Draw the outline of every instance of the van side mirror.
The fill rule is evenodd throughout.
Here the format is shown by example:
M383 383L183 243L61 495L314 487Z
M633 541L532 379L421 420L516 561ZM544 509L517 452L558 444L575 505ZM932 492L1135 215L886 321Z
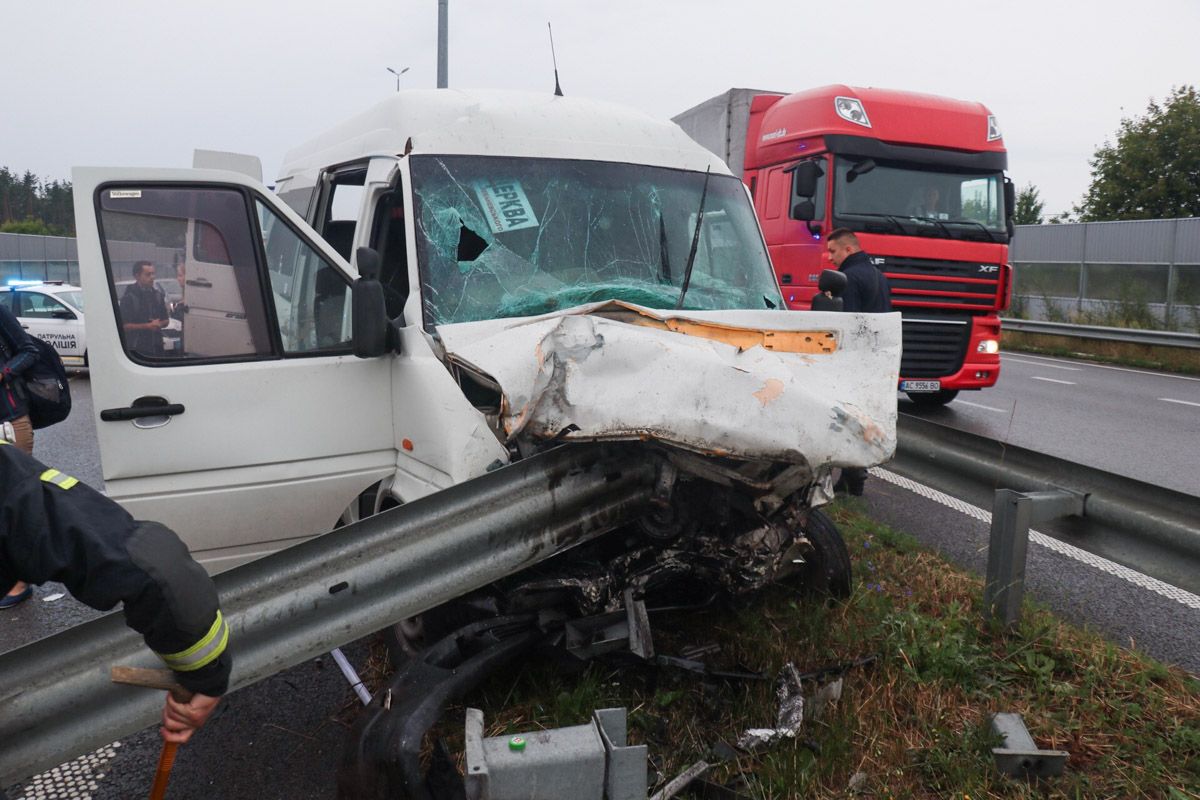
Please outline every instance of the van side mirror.
M373 249L363 247L356 251L356 262L361 276L352 285L352 334L354 356L361 358L372 358L384 355L388 348L388 322L385 308L383 287L378 279L380 260L379 254Z
M821 272L818 282L819 292L814 296L811 302L811 309L817 311L843 311L844 302L840 295L844 292L848 282L847 276L838 270L826 269ZM826 292L833 294L831 298Z

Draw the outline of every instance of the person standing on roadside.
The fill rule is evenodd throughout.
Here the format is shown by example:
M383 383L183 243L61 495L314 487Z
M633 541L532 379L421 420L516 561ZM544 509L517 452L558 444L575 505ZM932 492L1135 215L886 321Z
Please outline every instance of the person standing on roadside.
M134 283L127 286L120 300L121 323L125 334L128 349L144 356L162 357L165 353L161 330L169 324L170 318L163 290L155 283L156 273L155 265L151 261L142 260L134 263L132 270Z
M826 248L833 265L847 277L847 285L841 296L843 301L843 311L854 313L891 313L890 288L886 276L872 264L870 258L862 249L854 232L845 228L839 228L830 233L826 241ZM868 473L865 468L844 468L834 489L858 496L863 494Z
M38 359L38 349L10 309L0 303L0 356L3 360L0 370L0 423L10 423L14 434L14 444L28 455L33 455L33 429L28 413L27 392L22 375ZM11 608L27 600L32 594L32 588L22 581L16 581L0 599L0 610ZM16 294L10 293L8 297L13 298Z

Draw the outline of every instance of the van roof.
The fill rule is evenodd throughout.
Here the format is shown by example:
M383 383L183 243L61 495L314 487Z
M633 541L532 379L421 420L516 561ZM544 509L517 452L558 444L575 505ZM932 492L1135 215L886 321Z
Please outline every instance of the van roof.
M279 179L373 156L433 153L559 158L624 162L702 171L710 167L716 173L731 174L720 159L691 140L677 125L622 106L600 101L541 93L483 90L438 89L403 91L286 153Z

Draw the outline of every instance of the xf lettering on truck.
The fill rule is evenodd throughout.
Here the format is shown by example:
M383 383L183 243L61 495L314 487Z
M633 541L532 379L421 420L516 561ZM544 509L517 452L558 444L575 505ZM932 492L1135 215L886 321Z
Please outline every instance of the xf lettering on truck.
M981 273L995 273L999 271L999 266L997 265L982 264L978 266L978 271Z
M491 182L483 181L476 182L474 186L476 194L493 233L501 233L538 226L539 222L520 183L516 180Z

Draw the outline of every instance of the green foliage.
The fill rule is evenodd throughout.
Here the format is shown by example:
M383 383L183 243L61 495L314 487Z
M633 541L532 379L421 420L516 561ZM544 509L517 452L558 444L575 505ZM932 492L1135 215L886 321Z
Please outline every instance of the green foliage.
M989 653L979 644L977 632L967 621L971 618L955 600L946 610L944 617L930 617L913 608L901 610L884 620L889 652L894 653L900 668L918 682L943 681L956 686L973 687L989 668Z
M5 167L0 167L0 232L29 233L48 235L75 236L72 186L69 181L43 181L28 170L21 176ZM31 223L41 223L41 228L24 228Z
M1200 215L1200 98L1194 86L1187 85L1175 88L1163 104L1151 101L1144 116L1122 119L1115 144L1106 143L1098 148L1092 160L1092 181L1081 205L1076 209L1081 221L1092 221L1188 217Z
M1014 223L1019 225L1043 224L1043 216L1044 204L1039 195L1039 191L1034 184L1029 183L1017 193L1014 214Z

